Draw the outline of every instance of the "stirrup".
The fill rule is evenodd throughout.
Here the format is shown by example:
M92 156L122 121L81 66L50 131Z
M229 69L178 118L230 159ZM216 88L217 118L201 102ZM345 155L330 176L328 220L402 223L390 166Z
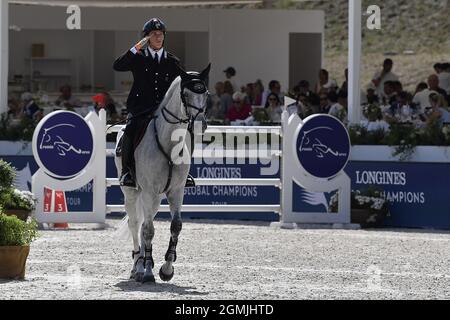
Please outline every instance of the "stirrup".
M133 177L132 173L129 171L125 173L120 177L120 186L124 187L128 187L136 189L137 188L135 180Z
M187 188L191 187L195 187L196 186L194 178L190 175L188 175L185 186Z

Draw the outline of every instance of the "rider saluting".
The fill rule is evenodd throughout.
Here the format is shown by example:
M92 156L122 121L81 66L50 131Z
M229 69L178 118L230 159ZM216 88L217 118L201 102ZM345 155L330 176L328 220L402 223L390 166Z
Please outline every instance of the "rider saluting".
M143 39L123 55L116 60L114 64L114 70L119 71L131 71L133 74L134 82L127 101L127 109L129 117L123 138L122 151L122 171L120 179L121 186L132 187L136 187L134 164L134 148L137 132L145 122L157 109L174 79L181 74L178 67L179 59L175 56L168 52L163 48L166 32L166 28L163 22L157 18L153 18L144 25L142 33Z

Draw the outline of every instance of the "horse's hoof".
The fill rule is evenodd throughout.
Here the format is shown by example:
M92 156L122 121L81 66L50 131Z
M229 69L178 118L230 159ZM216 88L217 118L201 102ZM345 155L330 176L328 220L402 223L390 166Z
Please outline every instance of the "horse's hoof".
M144 273L137 273L139 272L135 273L135 274L134 278L136 282L142 282L144 277Z
M162 272L162 267L160 268L159 273L160 279L165 282L167 282L171 281L174 275L174 268L172 265L172 273L169 275L164 274L163 270Z
M155 282L155 277L152 275L144 275L143 280L142 278L142 283L155 283L156 281Z
M136 272L134 271L135 270L131 271L130 275L130 279L135 279Z

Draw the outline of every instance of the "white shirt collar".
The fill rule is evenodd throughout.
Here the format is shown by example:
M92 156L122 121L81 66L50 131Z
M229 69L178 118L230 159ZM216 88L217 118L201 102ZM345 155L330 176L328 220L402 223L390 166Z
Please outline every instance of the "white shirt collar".
M155 54L158 54L158 59L160 62L164 49L165 48L162 48L158 51L157 52L151 48L149 47L147 48L153 59L154 59Z

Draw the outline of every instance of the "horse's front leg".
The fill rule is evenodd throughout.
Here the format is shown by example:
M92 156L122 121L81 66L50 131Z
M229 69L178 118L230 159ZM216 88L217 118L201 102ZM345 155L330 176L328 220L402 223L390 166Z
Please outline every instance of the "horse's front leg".
M152 242L155 234L155 230L153 220L156 215L159 208L160 202L159 196L157 194L145 192L145 194L143 190L142 201L144 212L144 222L141 229L141 237L142 245L144 252L144 258L145 272L142 279L143 283L155 283L155 278L153 274L154 262L152 255Z
M159 275L162 280L168 282L173 278L174 274L174 270L173 263L175 263L177 259L177 255L176 250L179 236L181 232L182 228L181 209L183 200L184 192L184 187L176 190L171 190L167 195L172 217L171 228L170 227L171 235L168 249L165 256L165 264L160 268Z

